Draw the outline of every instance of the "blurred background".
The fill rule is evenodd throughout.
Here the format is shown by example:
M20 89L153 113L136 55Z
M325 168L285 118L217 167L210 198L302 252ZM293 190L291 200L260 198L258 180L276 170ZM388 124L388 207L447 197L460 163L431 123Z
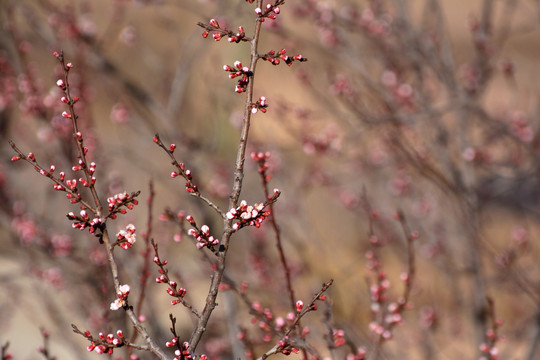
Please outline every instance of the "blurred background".
M409 271L406 228L419 234L414 242L415 270L409 308L378 357L422 359L486 358L537 359L540 334L540 277L538 262L540 148L539 105L540 3L530 0L409 0L334 1L310 0L285 2L276 21L264 22L259 52L286 49L288 55L302 54L309 61L288 66L259 61L255 83L255 97L266 96L270 109L253 117L248 152L269 152L270 185L283 191L274 208L297 297L307 303L328 279L334 278L327 303L303 321L312 330L307 339L321 355L341 359L358 346L374 352L376 340L368 325L377 318L369 287L378 281L365 254L376 254L391 284L387 302L397 301L406 291L399 274ZM58 359L98 357L86 351L87 341L71 332L71 323L96 333L130 329L122 315L108 310L115 297L104 253L95 237L72 229L64 215L74 208L26 163L9 161L14 154L7 140L12 139L23 152L33 152L41 165L68 172L77 159L69 123L59 115L65 110L56 81L62 73L52 51L64 51L66 59L74 64L70 79L73 93L81 98L76 108L91 161L96 161L97 186L103 197L140 190L140 205L108 226L115 232L135 223L140 237L131 252L116 252L124 281L139 295L145 245L142 234L150 230L177 281L188 290L187 300L199 309L203 307L210 271L202 253L179 226L162 214L192 214L199 225L208 224L214 234L221 234L222 221L201 202L185 193L183 181L169 177L173 170L168 156L151 141L158 132L165 143L177 143L176 157L190 169L201 192L226 210L243 112L244 95L234 93L235 82L221 69L237 60L249 64L249 44L205 39L197 22L216 18L221 26L235 31L241 25L250 37L254 26L254 5L241 0L139 0L0 0L0 211L0 342L19 359L39 359L40 328L50 332L50 350ZM235 283L248 283L248 298L270 308L275 316L285 316L289 310L284 277L271 226L245 229L234 236L226 273ZM199 351L213 358L259 357L279 339L262 340L265 331L252 323L246 304L231 291L224 291ZM146 317L145 325L161 344L170 339L168 313L176 315L180 337L189 338L194 322L187 309L172 306L163 286L154 283L158 268L152 268L141 313ZM255 161L247 159L245 183L241 197L252 205L265 199ZM481 343L489 343L489 329L504 337L492 352L480 354ZM332 330L345 330L347 346L333 346ZM239 342L235 333L244 328L254 348ZM154 191L152 207L147 206L152 181ZM404 214L404 222L396 221L396 212Z

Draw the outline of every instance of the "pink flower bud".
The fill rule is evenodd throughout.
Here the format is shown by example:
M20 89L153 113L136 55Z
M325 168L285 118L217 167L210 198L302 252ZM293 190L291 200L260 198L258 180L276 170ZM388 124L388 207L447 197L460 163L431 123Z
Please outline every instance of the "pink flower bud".
M404 272L400 274L400 279L405 282L408 282L409 280L409 274L405 272Z
M209 234L209 227L207 225L203 225L201 228L201 232L206 235L208 236Z
M489 352L489 347L486 343L482 343L479 347L480 351L485 353Z

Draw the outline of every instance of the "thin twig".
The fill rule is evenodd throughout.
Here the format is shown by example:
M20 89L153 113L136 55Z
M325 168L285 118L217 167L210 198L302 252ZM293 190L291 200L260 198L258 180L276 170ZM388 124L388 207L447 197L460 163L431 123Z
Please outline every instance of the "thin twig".
M253 97L254 82L256 66L258 59L258 45L262 23L261 18L257 17L251 43L250 71L252 75L246 89L245 108L242 128L235 166L233 186L229 199L229 209L237 208L243 182L245 156L252 113L251 108ZM226 256L228 251L230 239L233 232L232 221L228 219L224 221L224 232L222 238L223 249L219 252L216 267L211 277L210 287L206 299L205 306L189 341L190 346L189 351L193 353L206 329L208 322L213 311L217 305L216 300L219 290L219 286L222 280L225 267ZM257 0L257 6L262 9L263 0Z

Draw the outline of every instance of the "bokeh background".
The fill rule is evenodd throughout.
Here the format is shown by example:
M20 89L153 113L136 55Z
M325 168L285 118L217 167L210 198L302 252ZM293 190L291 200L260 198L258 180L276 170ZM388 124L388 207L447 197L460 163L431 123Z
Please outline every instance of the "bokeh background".
M375 281L366 258L372 234L380 240L376 249L391 282L390 297L396 300L405 290L398 276L407 269L406 237L394 215L401 210L410 229L420 234L415 243L415 275L410 307L379 358L444 359L480 357L478 350L492 324L490 301L503 325L495 330L505 339L497 343L500 359L536 359L540 330L538 247L539 186L539 100L540 5L532 0L419 1L306 1L287 1L276 21L264 22L260 51L286 49L289 55L302 54L308 62L274 66L261 60L255 81L255 95L268 97L269 112L254 115L248 151L270 151L271 185L283 191L275 208L297 297L307 301L329 278L335 281L329 292L329 308L311 314L304 323L312 328L308 338L322 355L345 359L345 348L327 349L328 328L344 329L350 344L372 349L370 285ZM229 194L245 96L234 93L235 81L228 79L222 65L249 61L249 45L204 39L197 22L216 18L222 27L254 29L253 6L244 1L2 0L0 4L0 182L1 186L0 293L0 344L10 343L9 349L18 359L39 359L40 327L50 332L51 351L59 358L96 358L96 353L87 353L85 340L71 332L70 323L92 331L109 331L128 326L122 316L107 309L115 296L97 239L72 229L64 214L75 209L43 177L21 162L11 163L10 138L25 152L34 152L41 165L55 164L58 170L70 169L76 156L69 127L60 115L63 109L55 83L61 73L52 52L62 50L75 67L70 75L75 94L82 98L76 107L92 160L97 163L98 186L103 195L142 190L140 206L111 225L119 230L132 222L142 234L152 213L152 234L195 307L203 306L209 274L204 258L174 222L159 219L166 209L184 212L221 233L221 220L185 192L181 179L171 179L170 158L151 141L157 131L165 142L178 144L177 158L187 164L203 193L225 208ZM249 283L249 296L282 317L289 311L283 273L270 226L246 230L235 236L226 274L237 283ZM245 350L235 335L243 327L254 341L257 357L274 344L257 343L262 331L252 324L246 307L232 291L224 291L200 351L226 360ZM194 321L182 307L170 307L165 289L152 281L158 270L153 268L143 309L147 326L162 343L168 339L168 313L178 316L181 336L189 337ZM137 294L144 242L140 235L133 252L118 254L122 275ZM248 158L243 198L253 204L264 199L256 164ZM154 186L153 209L147 207L150 181Z

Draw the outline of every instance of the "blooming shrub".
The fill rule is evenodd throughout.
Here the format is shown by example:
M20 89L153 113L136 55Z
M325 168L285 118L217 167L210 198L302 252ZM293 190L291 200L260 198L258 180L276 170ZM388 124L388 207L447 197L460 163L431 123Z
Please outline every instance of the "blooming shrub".
M428 0L421 12L412 4L376 0L335 2L266 0L178 2L158 1L22 1L5 3L5 49L0 52L0 110L5 162L0 165L4 241L0 319L0 352L2 359L14 358L36 340L21 335L18 313L31 314L29 327L44 338L39 351L46 359L108 357L136 359L263 359L281 356L310 359L374 359L410 357L499 359L507 357L533 359L537 351L537 290L535 235L538 198L535 179L538 154L536 116L521 90L520 59L512 60L516 30L512 18L537 32L537 23L522 9L535 6L524 2L485 2L468 18L468 28L445 21L445 11L455 6ZM24 347L15 344L24 337Z

